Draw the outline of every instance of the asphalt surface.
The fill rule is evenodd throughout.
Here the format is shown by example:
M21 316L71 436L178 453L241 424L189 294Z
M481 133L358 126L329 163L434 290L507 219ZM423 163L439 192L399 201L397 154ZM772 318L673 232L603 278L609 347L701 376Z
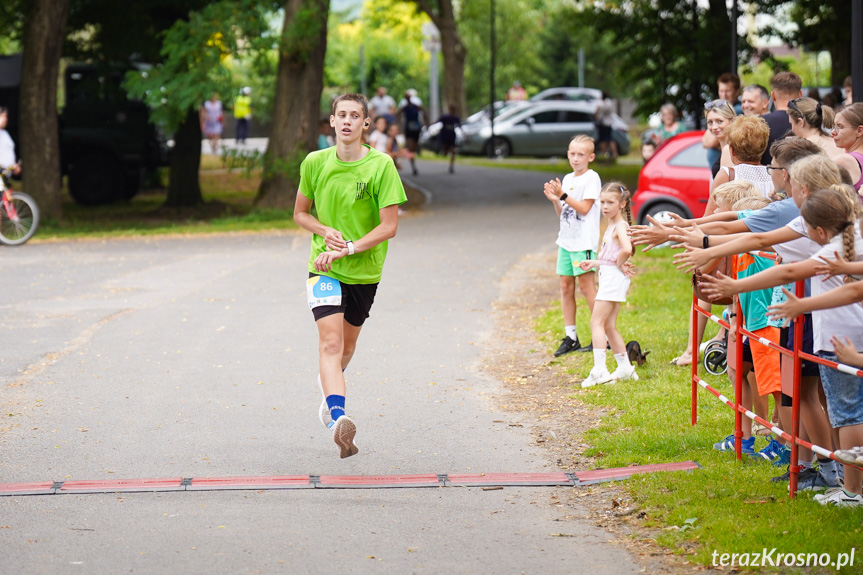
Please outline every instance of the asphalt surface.
M491 312L503 274L526 254L554 249L557 220L540 187L550 174L462 167L450 176L444 163L419 162L420 176L409 179L432 195L424 210L404 216L390 250L378 296L347 374L349 412L358 424L359 455L342 461L328 432L317 422L317 333L304 299L309 236L303 233L31 243L18 248L0 248L3 300L0 309L0 483L58 480L313 474L371 474L515 472L556 472L548 455L532 445L528 428L508 426L517 416L497 410L503 386L479 370L480 346L494 345ZM641 568L602 531L551 503L551 496L563 488L507 488L488 492L479 488L177 492L0 497L0 573L449 573L636 573Z

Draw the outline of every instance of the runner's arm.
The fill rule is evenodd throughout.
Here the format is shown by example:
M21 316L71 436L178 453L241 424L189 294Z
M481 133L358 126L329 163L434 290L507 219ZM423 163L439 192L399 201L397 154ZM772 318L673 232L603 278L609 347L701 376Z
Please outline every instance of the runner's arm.
M323 237L326 245L328 249L339 250L347 247L344 239L339 231L324 225L309 213L314 202L306 197L302 192L298 191L295 203L294 216L295 223L302 228L316 235Z

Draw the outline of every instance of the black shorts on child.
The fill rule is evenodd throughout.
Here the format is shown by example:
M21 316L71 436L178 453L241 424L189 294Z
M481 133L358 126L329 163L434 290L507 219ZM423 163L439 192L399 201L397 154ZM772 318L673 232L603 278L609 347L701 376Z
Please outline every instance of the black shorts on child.
M369 313L374 301L378 284L348 284L340 281L342 296L341 305L322 305L312 309L315 321L333 314L343 313L345 321L356 327L360 327L369 316ZM321 275L309 272L309 278Z

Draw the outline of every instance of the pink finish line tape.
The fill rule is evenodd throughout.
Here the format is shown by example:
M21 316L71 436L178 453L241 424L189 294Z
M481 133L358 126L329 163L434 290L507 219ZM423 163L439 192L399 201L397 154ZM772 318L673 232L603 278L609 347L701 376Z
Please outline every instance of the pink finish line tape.
M58 482L0 483L0 496L137 492L305 489L358 489L389 488L533 486L581 486L607 481L623 480L635 474L668 471L690 471L700 467L696 462L684 462L575 472L529 473L429 474L399 475L307 475L243 477L160 478L72 481Z

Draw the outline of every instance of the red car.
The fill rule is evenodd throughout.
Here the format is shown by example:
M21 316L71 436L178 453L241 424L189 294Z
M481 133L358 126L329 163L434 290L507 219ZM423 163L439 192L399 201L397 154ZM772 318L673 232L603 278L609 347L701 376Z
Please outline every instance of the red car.
M678 135L662 143L651 158L640 171L637 188L633 200L633 210L638 223L646 223L646 215L655 216L662 212L674 212L685 218L702 217L709 198L711 171L707 158L707 150L700 144L704 131L690 131Z

